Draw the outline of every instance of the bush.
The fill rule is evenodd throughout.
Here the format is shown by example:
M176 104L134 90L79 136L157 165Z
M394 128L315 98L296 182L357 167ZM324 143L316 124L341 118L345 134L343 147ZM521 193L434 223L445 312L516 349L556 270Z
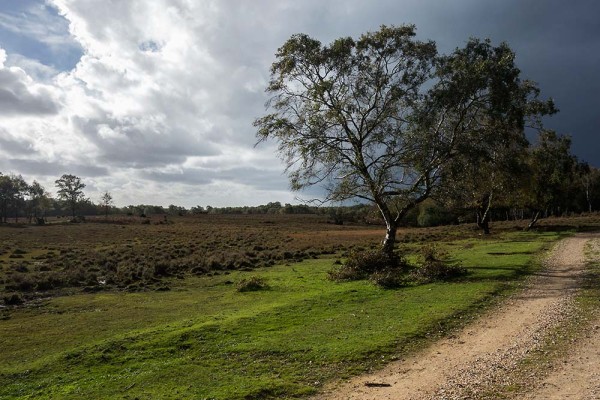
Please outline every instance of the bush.
M448 259L447 254L442 252L433 244L426 244L421 249L421 262L419 266L411 275L418 280L427 282L434 281L447 280L465 275L467 271L463 266L451 263Z
M246 279L242 279L237 285L237 291L240 292L256 291L268 289L269 287L264 278L258 277L257 276Z
M24 303L24 301L21 295L17 293L14 293L10 294L4 295L3 300L5 305L19 305Z
M367 279L372 277L372 280L379 282L384 280L389 281L392 275L400 277L405 270L406 264L404 259L396 255L390 255L380 250L363 250L359 251L353 250L349 255L345 263L339 266L337 266L328 273L329 279L336 281L346 281Z
M386 268L386 269L372 273L369 279L370 281L380 287L388 289L391 288L397 288L403 286L406 282L406 275L404 274L402 269L396 268Z

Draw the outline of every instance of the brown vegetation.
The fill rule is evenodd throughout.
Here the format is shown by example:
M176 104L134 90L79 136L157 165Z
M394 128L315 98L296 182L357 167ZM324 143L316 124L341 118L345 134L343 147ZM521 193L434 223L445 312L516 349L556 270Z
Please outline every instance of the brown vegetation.
M348 225L341 226L329 223L327 217L314 215L206 215L171 217L167 220L162 215L149 218L124 217L107 220L87 218L85 223L74 224L53 219L45 226L25 225L0 226L0 303L15 305L43 296L72 293L77 290L95 291L102 290L167 290L169 280L192 275L225 274L232 270L246 270L278 264L290 263L331 254L346 257L351 250L360 251L378 248L384 226ZM472 224L451 227L419 228L404 229L400 233L400 246L417 245L450 237L458 238L479 235ZM543 219L539 230L551 225L576 230L583 223L576 218ZM527 221L513 221L494 224L496 232L524 228ZM600 226L600 216L586 217L585 223L589 226L594 221ZM376 279L387 282L385 275Z

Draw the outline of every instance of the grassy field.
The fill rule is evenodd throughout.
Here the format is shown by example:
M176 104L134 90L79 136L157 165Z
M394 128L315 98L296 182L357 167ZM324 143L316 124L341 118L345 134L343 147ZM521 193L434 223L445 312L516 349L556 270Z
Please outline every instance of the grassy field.
M460 325L538 266L538 255L561 235L553 232L524 233L512 229L484 238L461 228L445 234L443 229L404 231L403 245L409 252L425 241L435 241L471 272L461 280L408 286L386 291L365 281L334 283L326 278L335 260L349 247L370 246L378 241L381 228L343 227L297 221L291 225L248 220L248 229L230 229L243 237L253 234L263 241L262 248L275 247L275 240L292 238L289 247L278 244L282 257L270 266L219 270L199 275L183 269L178 275L163 277L159 285L132 288L115 286L87 294L81 290L46 292L54 296L40 301L39 296L22 306L4 308L0 325L0 398L72 399L87 398L152 399L158 398L235 399L298 397L316 392L327 381L341 379L373 368L415 350L455 326ZM114 239L102 229L123 230L138 234L125 243L149 247L163 240L172 246L187 241L203 248L200 239L180 234L202 231L194 223L124 227L87 224L43 229L73 229L71 242L64 241L64 233L32 240L28 248L25 240L12 235L5 254L14 254L15 245L23 249L24 261L51 251L82 255L85 262L89 245L101 253ZM263 277L269 289L255 292L238 292L235 285L248 277ZM285 258L284 252L303 252L305 257ZM146 229L158 237L149 244L145 242ZM5 257L4 274L13 267ZM279 229L272 242L266 239ZM87 229L98 231L84 235Z

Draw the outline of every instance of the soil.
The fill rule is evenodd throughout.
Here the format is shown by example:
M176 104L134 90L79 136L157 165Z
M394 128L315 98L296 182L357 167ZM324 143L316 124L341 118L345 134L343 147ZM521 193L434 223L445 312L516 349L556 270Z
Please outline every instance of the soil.
M551 330L574 317L574 295L582 286L582 277L586 263L584 248L588 244L600 251L600 234L580 234L560 242L553 248L545 262L544 270L530 279L524 288L499 306L453 335L435 343L421 353L392 363L383 369L371 374L357 377L338 385L329 387L317 399L395 399L483 399L496 398L496 389L501 387L508 388L515 383L515 379L524 379L516 366L532 352L544 345ZM545 376L528 376L526 393L515 393L515 399L600 399L600 318L590 324L591 328L565 352L566 356L555 362Z

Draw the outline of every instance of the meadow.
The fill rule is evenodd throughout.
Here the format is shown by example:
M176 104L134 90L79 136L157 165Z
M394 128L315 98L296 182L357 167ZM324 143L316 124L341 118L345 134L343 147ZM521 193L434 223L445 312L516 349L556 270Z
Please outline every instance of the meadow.
M400 247L410 260L423 243L434 242L470 271L465 277L447 282L416 283L395 289L384 289L365 281L335 283L327 279L329 270L352 249L376 247L384 232L380 226L334 225L317 216L201 216L164 221L161 217L145 222L124 219L107 223L56 224L40 227L0 227L0 283L5 302L0 315L0 399L110 398L141 399L162 398L249 399L302 397L317 392L324 384L367 371L422 348L427 343L461 325L515 287L540 266L540 255L557 239L591 222L569 219L567 226L543 226L539 231L526 233L514 222L498 224L494 235L482 236L470 226L402 230ZM244 292L237 290L239 282L252 278L266 282L264 290Z

